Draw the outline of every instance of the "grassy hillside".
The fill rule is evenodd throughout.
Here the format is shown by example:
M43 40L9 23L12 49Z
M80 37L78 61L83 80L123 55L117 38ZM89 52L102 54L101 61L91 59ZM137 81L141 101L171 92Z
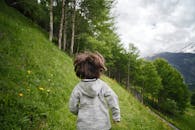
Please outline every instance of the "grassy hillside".
M49 42L46 33L41 28L34 24L15 10L6 6L1 0L0 5L0 69L1 73L0 78L0 123L0 128L4 130L13 129L37 129L66 130L74 130L76 127L76 117L71 114L68 109L68 102L70 94L73 88L79 80L75 75L73 70L72 59L58 49L56 46ZM149 109L143 106L126 91L113 80L103 76L102 78L112 87L119 97L122 117L121 123L117 124L113 124L113 130L127 130L134 129L138 130L141 129L156 130L171 129L156 117L150 113Z
M195 123L194 125L195 121L195 107L192 106L188 108L187 109L185 112L186 113L182 115L172 116L163 115L159 113L162 117L173 124L178 128L182 130L195 130Z

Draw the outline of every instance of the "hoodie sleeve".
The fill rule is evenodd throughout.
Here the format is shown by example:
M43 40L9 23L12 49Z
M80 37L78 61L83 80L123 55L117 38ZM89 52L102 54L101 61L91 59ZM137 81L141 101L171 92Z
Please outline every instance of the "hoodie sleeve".
M119 106L118 97L115 93L111 88L107 86L107 90L106 90L104 95L107 101L108 105L110 108L112 112L112 117L114 121L120 121L120 110Z
M75 87L71 94L69 101L69 108L70 112L71 112L76 115L78 114L79 106L79 93L77 87Z

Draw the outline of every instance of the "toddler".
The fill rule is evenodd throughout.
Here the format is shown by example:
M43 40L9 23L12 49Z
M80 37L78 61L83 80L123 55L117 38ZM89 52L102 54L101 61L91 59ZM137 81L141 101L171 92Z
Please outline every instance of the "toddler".
M118 102L118 98L114 91L103 81L100 78L99 80L101 72L106 70L106 68L104 64L104 59L102 55L98 53L85 52L83 53L79 53L76 57L74 61L74 67L76 74L81 80L75 87L72 92L69 102L69 108L72 113L78 116L77 123L77 129L80 130L107 130L111 129L111 125L110 121L109 112L108 108L110 108L112 112L112 117L114 122L120 122L120 111Z

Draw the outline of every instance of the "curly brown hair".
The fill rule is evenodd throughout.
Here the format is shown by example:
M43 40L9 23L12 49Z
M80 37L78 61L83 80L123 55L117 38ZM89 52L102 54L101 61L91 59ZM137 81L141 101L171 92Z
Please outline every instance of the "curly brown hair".
M85 53L80 53L76 55L74 62L74 67L75 67L74 69L76 73L77 76L82 79L88 79L99 78L102 71L106 71L107 70L104 64L105 64L105 61L103 56L99 53L98 52L94 53L88 52L83 52Z

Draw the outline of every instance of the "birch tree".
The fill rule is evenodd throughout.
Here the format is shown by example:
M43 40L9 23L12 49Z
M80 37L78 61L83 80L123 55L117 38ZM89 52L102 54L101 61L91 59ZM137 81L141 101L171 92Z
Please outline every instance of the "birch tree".
M62 33L63 29L64 17L64 10L65 4L65 0L62 0L62 6L61 15L60 26L58 36L58 46L60 50L62 47L61 40L62 42Z
M49 8L50 14L50 27L49 40L52 41L53 37L53 0L50 0L50 4Z
M73 9L72 18L72 28L71 26L72 30L71 39L70 54L73 54L74 44L74 39L75 35L74 37L75 33L75 25L76 11L76 0L73 0L73 4L72 2L73 6L72 4Z
M66 14L67 6L66 7L67 3L65 3L64 10L64 22L63 35L63 50L65 51L66 50L67 36L67 19L66 16L67 18ZM67 1L68 0L66 0L66 1Z

